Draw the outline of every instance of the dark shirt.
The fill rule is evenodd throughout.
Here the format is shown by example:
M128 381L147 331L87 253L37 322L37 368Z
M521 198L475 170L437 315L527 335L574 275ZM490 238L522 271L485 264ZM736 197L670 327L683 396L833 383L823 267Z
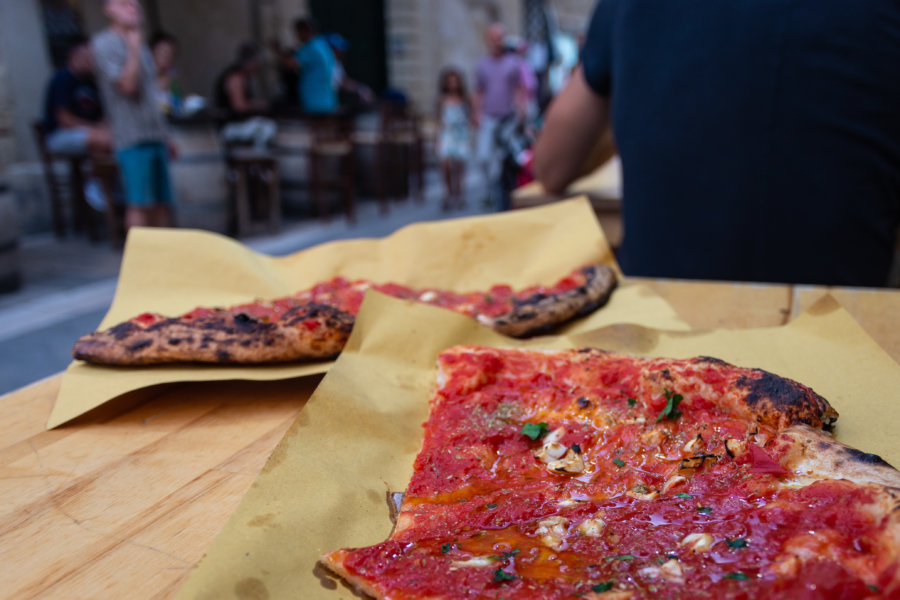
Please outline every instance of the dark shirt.
M241 69L239 65L231 65L222 72L216 81L214 93L216 107L222 111L222 116L225 122L244 119L256 113L250 112L240 112L233 105L229 94L226 88L227 81L232 75L241 73ZM249 78L243 75L241 75L244 86L245 99L251 100L253 91Z
M625 235L620 258L623 269L631 275L875 286L886 283L900 217L900 80L894 70L900 62L900 5L894 0L780 0L720 1L601 0L594 12L582 57L586 79L595 92L610 98L612 121L623 166Z
M60 127L56 117L56 111L60 108L64 108L74 116L87 121L95 123L103 120L103 110L96 84L92 77L79 78L66 68L62 68L55 73L48 86L45 99L44 116L44 122L47 133L53 132Z

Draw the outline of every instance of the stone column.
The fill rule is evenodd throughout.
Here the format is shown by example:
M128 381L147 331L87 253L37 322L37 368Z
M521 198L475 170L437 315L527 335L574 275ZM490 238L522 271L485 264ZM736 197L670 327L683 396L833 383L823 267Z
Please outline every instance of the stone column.
M6 87L6 97L12 100L5 105L11 107L12 127L16 148L13 155L13 160L36 160L37 154L31 130L31 122L41 117L44 89L52 73L39 1L0 1L0 52L5 58L5 77L0 77L6 84L0 83L0 95Z
M14 119L8 69L8 63L5 59L5 53L0 45L0 181L1 183L6 169L15 159L17 155L17 148L13 130Z

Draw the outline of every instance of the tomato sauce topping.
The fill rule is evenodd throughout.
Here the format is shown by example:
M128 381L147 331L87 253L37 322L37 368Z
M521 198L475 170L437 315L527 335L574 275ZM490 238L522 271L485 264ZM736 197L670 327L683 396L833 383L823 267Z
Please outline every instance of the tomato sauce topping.
M331 306L352 314L357 314L368 289L373 289L379 292L396 298L415 301L452 310L473 317L480 315L494 317L510 312L517 304L541 295L549 295L572 290L586 284L586 275L580 268L552 286L532 286L516 292L508 285L495 285L486 292L457 292L429 288L417 289L394 283L374 283L364 280L351 281L343 277L336 277L293 295L273 300L260 300L227 308L196 308L181 317L189 320L219 316L234 316L241 314L266 322L276 322L293 308L312 302ZM146 327L166 318L148 313L132 319Z
M654 361L618 355L561 353L551 354L494 349L442 354L441 362L448 379L435 395L396 531L387 542L351 551L343 566L391 598L602 598L605 592L630 592L632 598L758 598L779 597L852 598L876 595L879 567L873 551L879 524L861 507L874 501L870 489L844 481L828 480L805 485L784 485L791 473L781 466L777 432L763 427L715 397L728 393L745 370L722 364L700 366L682 361L659 361L654 374Z
M148 327L166 319L161 315L153 313L144 313L132 319L132 323L133 322L143 327Z

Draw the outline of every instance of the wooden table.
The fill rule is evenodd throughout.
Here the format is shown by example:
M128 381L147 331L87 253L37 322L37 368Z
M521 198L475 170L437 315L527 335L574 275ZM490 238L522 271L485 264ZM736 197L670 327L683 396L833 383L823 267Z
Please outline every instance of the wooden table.
M0 565L0 593L3 597L120 598L172 597L223 526L316 385L319 378L266 383L232 382L175 385L143 392L139 405L109 418L96 415L50 432L43 431L61 381L55 376L0 398ZM656 290L695 328L772 326L785 323L830 291L894 359L900 361L900 292L654 280L638 280Z

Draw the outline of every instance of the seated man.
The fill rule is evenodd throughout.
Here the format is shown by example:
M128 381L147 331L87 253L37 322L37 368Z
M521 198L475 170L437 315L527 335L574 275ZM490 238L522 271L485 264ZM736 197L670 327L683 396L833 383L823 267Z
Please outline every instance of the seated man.
M261 65L258 47L252 43L245 43L238 48L237 60L220 75L216 82L215 95L216 106L223 112L223 120L225 124L222 129L222 136L226 143L235 144L251 143L258 148L264 148L276 134L276 125L271 119L259 116L268 110L268 103L254 97L252 79L258 72Z
M93 75L93 58L88 39L83 37L74 38L67 54L66 66L56 72L48 85L44 108L44 122L47 148L53 153L76 155L91 155L110 154L112 150L111 135L106 124L98 90Z
M178 114L182 107L183 100L180 85L176 78L177 76L175 65L178 51L178 42L175 37L165 31L156 31L149 41L149 47L156 67L157 99L160 110L165 114Z

